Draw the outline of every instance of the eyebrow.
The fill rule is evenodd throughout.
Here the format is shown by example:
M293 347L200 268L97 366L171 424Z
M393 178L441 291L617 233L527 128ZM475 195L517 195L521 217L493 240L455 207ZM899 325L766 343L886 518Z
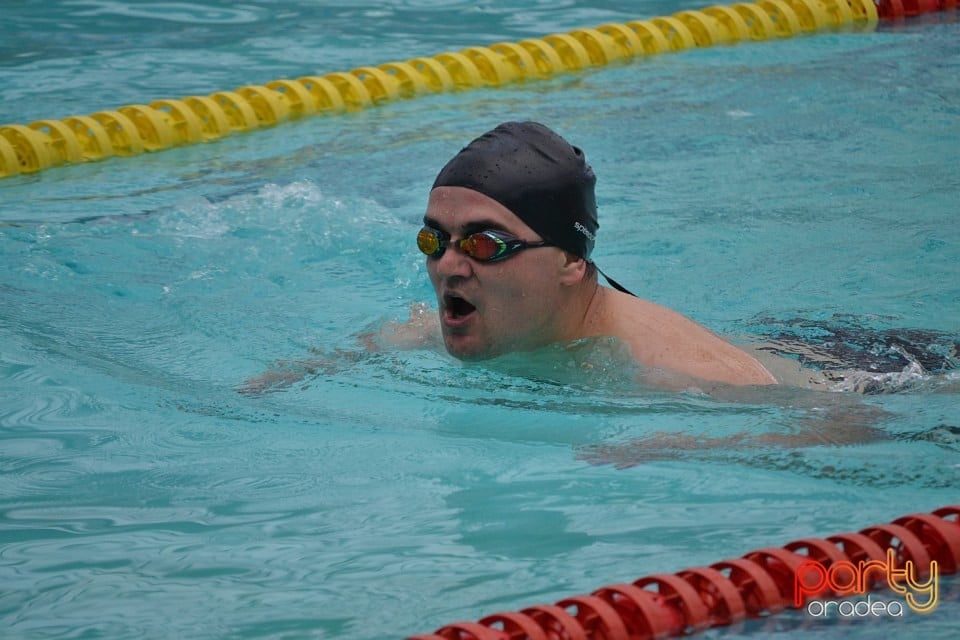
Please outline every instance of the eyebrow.
M472 221L462 226L460 230L464 236L468 236L479 231L490 230L509 232L501 223L490 220L480 220ZM423 222L426 226L449 233L449 230L445 229L441 224L428 216L424 216Z

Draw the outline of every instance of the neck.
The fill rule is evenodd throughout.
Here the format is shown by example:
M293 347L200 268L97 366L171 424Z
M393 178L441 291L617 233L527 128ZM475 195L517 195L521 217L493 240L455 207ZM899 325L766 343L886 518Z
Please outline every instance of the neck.
M570 321L564 329L563 341L568 342L597 334L601 326L607 299L610 291L601 286L596 279L592 279L589 283L585 283L574 292L571 298L570 305L571 312L569 315Z

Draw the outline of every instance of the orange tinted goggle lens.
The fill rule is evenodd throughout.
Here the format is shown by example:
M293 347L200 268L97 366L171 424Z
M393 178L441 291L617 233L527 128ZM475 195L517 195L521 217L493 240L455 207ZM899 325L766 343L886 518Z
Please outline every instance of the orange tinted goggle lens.
M441 248L441 241L437 233L431 230L425 228L420 230L417 237L417 244L419 249L425 254L429 256L433 256L439 252Z
M504 243L485 233L476 233L463 239L459 243L460 248L471 257L480 260L489 260L497 256L505 247Z

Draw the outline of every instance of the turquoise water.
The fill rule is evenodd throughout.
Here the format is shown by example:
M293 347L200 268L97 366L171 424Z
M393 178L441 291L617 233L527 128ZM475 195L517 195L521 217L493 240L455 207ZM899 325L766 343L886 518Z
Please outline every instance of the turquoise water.
M311 119L206 145L47 171L0 181L0 624L10 638L398 638L499 611L512 611L658 572L672 572L806 537L849 531L960 501L959 414L955 346L960 337L960 176L960 24L944 18L877 30L683 52L537 83L405 101L343 116ZM433 296L413 240L435 172L463 143L504 119L543 120L584 148L597 173L601 228L596 257L602 268L631 289L738 339L843 343L875 367L880 392L868 395L787 389L734 400L645 389L628 381L624 364L602 345L537 359L467 367L430 350L363 355L352 337ZM10 37L0 40L0 122L20 123L306 75L701 7L691 2L525 3L508 11L467 2L393 2L346 9L315 2L151 3L61 0L4 7ZM791 612L705 637L952 637L960 621L960 582L944 577L939 608L931 615L837 625ZM246 380L283 361L320 356L335 360L289 387L251 398L238 392ZM741 434L822 437L829 443L796 447L680 446L691 436L726 438ZM890 335L916 338L906 361L888 346ZM854 445L829 444L853 433Z

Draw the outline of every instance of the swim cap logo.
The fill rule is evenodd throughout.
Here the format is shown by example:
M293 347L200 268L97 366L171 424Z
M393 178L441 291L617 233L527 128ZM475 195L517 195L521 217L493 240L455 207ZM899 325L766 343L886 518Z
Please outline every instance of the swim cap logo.
M579 232L585 236L591 241L595 241L595 237L593 233L592 233L585 227L579 222L574 222L574 226L575 230Z

